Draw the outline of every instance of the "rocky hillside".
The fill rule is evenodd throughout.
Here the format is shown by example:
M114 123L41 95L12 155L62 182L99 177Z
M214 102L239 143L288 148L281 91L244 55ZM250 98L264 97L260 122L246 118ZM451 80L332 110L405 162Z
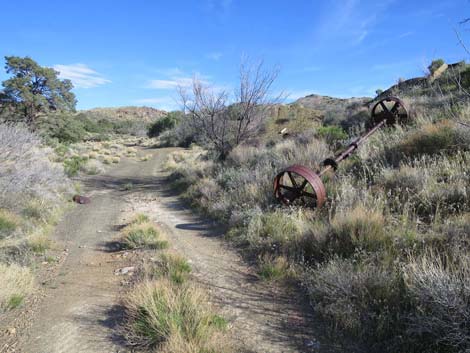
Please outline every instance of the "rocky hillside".
M348 110L355 109L359 106L362 106L370 102L373 99L369 97L360 97L344 98L346 99L319 95L315 94L312 94L305 97L301 98L293 103L296 104L325 113L332 110L338 111L342 111L346 113Z
M168 112L149 107L117 107L115 108L95 108L90 110L82 111L89 117L94 118L98 120L102 119L122 121L139 121L147 123L153 122L166 115Z

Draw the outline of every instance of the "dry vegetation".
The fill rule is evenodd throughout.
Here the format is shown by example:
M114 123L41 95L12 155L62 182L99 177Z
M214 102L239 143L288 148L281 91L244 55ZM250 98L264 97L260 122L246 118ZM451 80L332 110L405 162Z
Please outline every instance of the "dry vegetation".
M21 305L25 297L34 290L34 265L37 260L44 259L47 255L47 251L52 244L48 236L58 215L64 207L64 200L63 195L70 191L71 185L64 173L62 165L52 162L54 155L50 149L44 148L38 136L19 126L0 124L0 202L0 284L0 311L13 309Z
M173 252L159 252L154 254L150 261L145 261L138 274L137 279L125 296L124 303L127 320L123 330L129 344L134 346L145 347L153 352L182 353L192 352L197 353L216 353L233 352L227 337L227 322L215 312L209 301L206 291L195 283L191 277L191 267L185 258ZM144 215L137 215L123 232L124 242L128 242L129 234L143 229L154 238L156 233L162 236L162 232ZM147 243L147 235L144 242L138 241L139 246L144 243L154 249L154 239Z
M256 143L241 145L233 149L224 161L214 159L213 154L197 147L171 155L167 163L171 178L187 200L202 212L229 225L228 237L260 260L260 275L269 280L291 276L303 283L315 309L330 325L332 331L354 337L376 352L461 352L470 349L469 313L470 309L468 236L470 229L470 130L455 121L470 122L466 101L448 111L432 97L404 97L412 112L415 121L410 126L379 132L353 157L342 165L334 179L325 180L330 197L324 209L313 211L296 208L279 208L272 195L272 179L279 170L290 164L305 164L313 168L339 146L318 134L319 128L270 143L263 137ZM445 97L439 97L438 101L443 104Z

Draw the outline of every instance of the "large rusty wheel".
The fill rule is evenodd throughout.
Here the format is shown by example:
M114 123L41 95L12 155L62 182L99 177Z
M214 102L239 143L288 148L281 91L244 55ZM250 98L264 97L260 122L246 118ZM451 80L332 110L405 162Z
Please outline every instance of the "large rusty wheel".
M294 165L285 169L278 174L274 180L274 188L275 196L278 200L287 205L295 205L311 207L321 207L326 200L326 190L322 181L318 174L304 166L298 165Z
M379 123L385 119L389 126L397 124L404 124L409 120L409 115L407 110L403 101L396 97L387 97L377 102L372 109L371 114L371 118L374 125Z

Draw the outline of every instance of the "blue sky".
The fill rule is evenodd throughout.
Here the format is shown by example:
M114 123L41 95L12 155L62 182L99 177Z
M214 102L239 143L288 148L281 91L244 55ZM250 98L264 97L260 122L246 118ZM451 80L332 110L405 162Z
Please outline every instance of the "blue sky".
M275 93L282 91L289 95L288 101L313 93L343 97L372 95L377 88L387 88L401 77L408 78L422 74L431 59L442 58L449 62L467 59L467 54L459 44L454 29L459 30L464 40L470 44L470 32L457 23L466 17L470 17L470 2L466 0L442 1L376 0L287 1L209 0L192 1L122 0L30 1L18 0L2 2L0 9L0 55L30 56L44 66L56 67L63 77L74 81L79 109L110 106L145 105L163 109L177 109L176 85L186 85L195 74L211 85L230 88L236 85L241 56L264 60L266 66L280 66L280 74L274 88ZM8 76L1 70L0 81Z

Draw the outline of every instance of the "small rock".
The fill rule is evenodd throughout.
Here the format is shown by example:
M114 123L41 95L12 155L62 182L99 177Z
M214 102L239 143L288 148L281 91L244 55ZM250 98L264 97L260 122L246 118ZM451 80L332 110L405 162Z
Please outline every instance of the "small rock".
M16 335L16 328L12 327L7 329L7 333L12 336L15 335Z
M115 270L114 274L117 275L123 275L127 274L131 275L133 271L134 273L135 267L133 266L129 266L131 267L126 267Z

